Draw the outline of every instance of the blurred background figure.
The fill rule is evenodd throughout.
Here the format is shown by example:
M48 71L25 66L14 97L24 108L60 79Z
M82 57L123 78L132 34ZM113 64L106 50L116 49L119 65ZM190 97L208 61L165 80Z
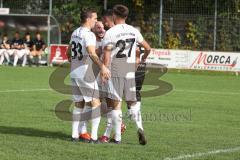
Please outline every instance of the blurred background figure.
M15 35L13 41L12 39L11 47L14 51L13 50L14 54L14 61L13 66L17 66L18 60L21 59L22 59L22 66L24 67L26 64L27 59L27 55L24 48L24 43L23 39L21 39L18 31L14 33L16 34Z
M7 60L6 64L8 65L10 63L10 59L9 55L12 55L13 54L13 50L10 49L10 45L11 45L9 40L7 34L4 34L2 39L1 46L1 50L2 54L1 52L0 65L4 64L3 63L5 58Z
M36 34L36 37L34 41L33 42L33 50L30 55L30 64L32 64L33 63L33 58L35 62L34 62L37 66L39 66L39 62L41 58L41 56L43 53L43 52L46 47L45 43L42 39L41 35L38 31Z

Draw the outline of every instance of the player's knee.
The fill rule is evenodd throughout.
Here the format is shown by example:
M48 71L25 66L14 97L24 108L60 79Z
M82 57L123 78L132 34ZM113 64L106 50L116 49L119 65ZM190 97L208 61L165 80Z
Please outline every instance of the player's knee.
M130 107L135 105L136 103L136 101L127 101L126 103L128 104L126 105Z
M107 106L110 107L115 110L120 110L121 108L121 102L117 100L109 99L107 99Z
M84 108L84 102L82 101L78 102L75 102L75 107L80 108Z
M95 98L90 102L90 106L95 107L99 107L101 104L100 100Z

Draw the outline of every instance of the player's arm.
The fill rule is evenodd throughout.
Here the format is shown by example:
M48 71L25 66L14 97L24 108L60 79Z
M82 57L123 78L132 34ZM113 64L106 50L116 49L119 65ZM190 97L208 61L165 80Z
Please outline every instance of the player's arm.
M136 52L136 65L137 67L140 62L140 56L141 52L138 46L137 45Z
M43 51L46 47L46 45L44 41L42 41L42 49Z
M67 56L70 63L71 61L71 47L72 47L70 43L68 46L67 52Z
M13 42L12 43L11 41L10 46L11 49L15 49L16 46L15 46Z
M108 67L110 66L111 54L111 50L113 49L109 46L105 46L104 49L104 54L103 52L104 57L103 55L103 61L105 66Z
M151 48L149 44L144 40L143 41L139 43L144 49L144 55L142 57L141 62L145 62L146 60L146 59L150 53L151 52Z
M108 79L109 79L111 75L110 76L110 71L108 69L100 60L98 56L95 51L95 46L87 46L87 51L90 57L93 61L101 70L101 74L103 78Z
M36 43L34 41L33 46L33 50L36 51Z
M7 41L3 43L4 48L6 49L10 49L11 45L10 47L10 43L11 42Z
M101 47L97 47L99 48L96 48L96 53L98 56L99 58L101 54Z

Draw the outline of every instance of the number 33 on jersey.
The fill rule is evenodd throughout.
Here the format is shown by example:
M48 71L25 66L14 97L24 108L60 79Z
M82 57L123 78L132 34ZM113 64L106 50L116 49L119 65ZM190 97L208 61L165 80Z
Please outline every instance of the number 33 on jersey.
M71 47L71 74L73 78L78 78L85 73L87 69L92 63L92 61L91 61L88 53L87 52L87 47L90 46L96 46L96 38L93 32L91 32L88 28L82 27L78 27L72 34L70 43Z

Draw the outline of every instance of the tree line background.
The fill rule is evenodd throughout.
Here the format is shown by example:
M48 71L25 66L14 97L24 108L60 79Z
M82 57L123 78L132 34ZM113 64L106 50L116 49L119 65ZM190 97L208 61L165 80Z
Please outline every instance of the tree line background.
M217 8L215 8L215 0L162 0L162 6L163 10L162 19L162 29L161 44L159 43L160 5L160 0L108 0L107 8L111 8L116 4L123 4L129 7L130 13L127 23L141 28L141 32L145 38L153 47L158 48L183 49L202 50L213 50L214 40L214 27L215 19L214 15L217 10L216 33L216 50L221 51L240 51L240 0L217 0ZM53 9L52 13L57 19L59 21L62 34L62 43L68 43L73 30L79 27L80 23L79 19L81 10L88 7L92 7L97 9L100 17L103 10L104 10L104 0L53 0ZM4 7L10 7L12 13L47 14L49 10L49 0L3 0Z

